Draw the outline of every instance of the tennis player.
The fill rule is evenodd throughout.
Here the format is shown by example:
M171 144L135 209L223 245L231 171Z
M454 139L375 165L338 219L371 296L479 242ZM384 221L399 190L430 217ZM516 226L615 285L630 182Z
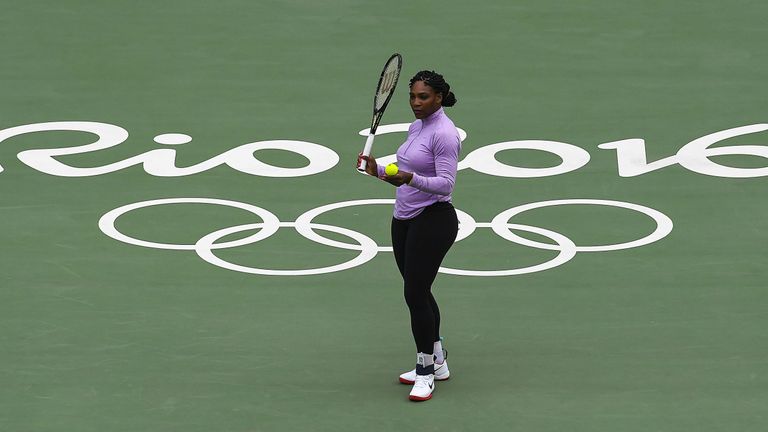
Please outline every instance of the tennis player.
M398 174L387 176L383 167L377 165L374 157L360 154L359 158L367 161L366 172L397 187L394 214L391 225L391 234L395 260L404 282L404 296L410 312L411 326L417 349L416 368L399 376L400 383L414 384L408 399L418 401L431 400L435 380L449 379L449 370L440 338L440 312L431 289L441 263L457 236L458 220L450 199L456 179L460 142L459 134L454 124L445 113L443 107L452 107L457 100L442 75L433 71L420 71L409 82L410 105L416 118L409 128L407 140L397 150Z

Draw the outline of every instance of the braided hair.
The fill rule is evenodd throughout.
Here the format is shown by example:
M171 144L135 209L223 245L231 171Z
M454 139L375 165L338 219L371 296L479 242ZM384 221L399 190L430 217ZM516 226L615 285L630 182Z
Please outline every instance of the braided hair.
M423 70L417 73L410 81L409 86L412 87L415 82L422 81L433 89L437 93L441 93L443 97L441 105L446 107L450 107L454 106L457 100L453 92L450 91L450 85L444 80L443 76L434 71Z

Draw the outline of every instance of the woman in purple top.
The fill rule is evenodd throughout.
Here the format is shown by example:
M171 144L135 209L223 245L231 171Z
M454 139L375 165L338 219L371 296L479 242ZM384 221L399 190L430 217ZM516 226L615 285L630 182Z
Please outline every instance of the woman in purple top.
M374 157L359 156L367 162L367 173L397 186L395 207L391 227L392 242L396 263L404 281L404 296L410 312L411 326L417 349L417 364L415 369L400 375L400 382L413 385L409 398L416 401L431 399L435 381L448 379L449 373L439 334L440 318L439 308L431 291L431 287L443 259L457 237L458 221L451 199L456 177L460 144L459 132L442 108L454 106L456 99L442 75L432 71L420 71L410 81L410 104L416 118L409 128L407 140L397 150L398 173L392 176L386 175L383 167L377 165Z

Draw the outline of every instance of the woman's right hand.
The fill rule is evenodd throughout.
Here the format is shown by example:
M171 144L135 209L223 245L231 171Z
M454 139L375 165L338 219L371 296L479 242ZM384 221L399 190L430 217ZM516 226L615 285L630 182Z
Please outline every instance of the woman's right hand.
M366 167L365 171L368 175L378 177L378 170L376 161L373 156L364 156L361 152L358 157L356 168L360 166L360 162L365 159L366 163Z

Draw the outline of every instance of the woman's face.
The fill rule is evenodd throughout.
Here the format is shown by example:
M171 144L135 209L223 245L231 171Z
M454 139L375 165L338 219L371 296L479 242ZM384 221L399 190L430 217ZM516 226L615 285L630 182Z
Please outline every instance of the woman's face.
M442 100L442 93L435 93L434 89L426 84L422 81L415 81L410 89L410 105L416 118L420 119L428 117L438 110L441 106Z

